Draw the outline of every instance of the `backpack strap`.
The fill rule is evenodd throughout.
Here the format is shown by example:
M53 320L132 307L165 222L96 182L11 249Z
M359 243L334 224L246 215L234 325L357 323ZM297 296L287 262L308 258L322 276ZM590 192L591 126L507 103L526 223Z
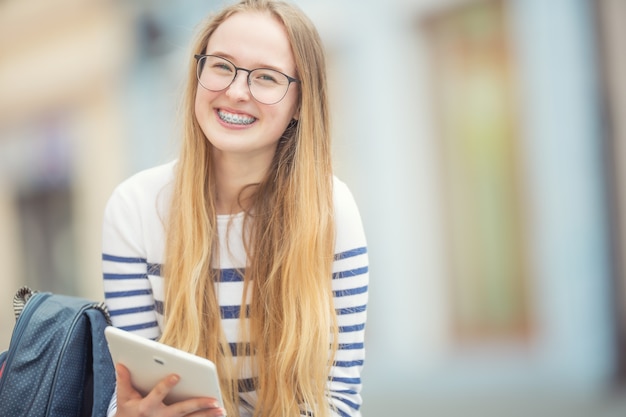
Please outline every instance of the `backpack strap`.
M105 416L107 411L110 400L114 393L115 383L115 375L114 366L108 349L108 345L104 336L104 329L111 323L109 314L104 305L94 304L93 308L85 310L85 315L89 318L92 336L92 357L93 373L94 377L93 382L93 401L91 413L92 416ZM103 315L106 320L101 320Z

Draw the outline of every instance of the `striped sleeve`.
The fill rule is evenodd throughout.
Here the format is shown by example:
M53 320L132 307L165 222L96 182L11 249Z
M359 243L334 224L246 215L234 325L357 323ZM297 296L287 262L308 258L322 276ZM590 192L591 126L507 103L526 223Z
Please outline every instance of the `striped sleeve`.
M105 298L114 326L153 339L159 337L159 331L152 288L148 276L149 267L145 248L142 240L142 219L136 207L130 203L129 199L123 192L118 189L111 196L105 210L103 225L102 248L102 262Z
M171 182L175 161L137 173L117 186L110 197L104 211L102 234L102 263L104 296L114 326L147 338L156 339L160 336L158 304L155 300L155 293L161 290L157 276L162 253L163 227L162 223L164 206L167 202L170 194L167 188ZM111 399L107 415L110 417L116 414L116 393Z
M362 401L360 393L362 384L360 375L365 358L364 336L365 332L368 291L368 264L367 251L364 246L350 251L339 254L335 261L335 272L333 278L334 301L339 325L339 332L338 349L330 377L331 401L338 415L342 417L360 416L360 408Z
M337 417L361 417L360 407L362 403L361 390L362 386L361 373L365 359L365 336L369 283L369 266L368 253L365 236L359 212L351 193L343 183L335 181L335 212L337 236L336 245L336 253L333 268L333 279L332 284L335 308L339 327L338 348L329 378L330 400Z

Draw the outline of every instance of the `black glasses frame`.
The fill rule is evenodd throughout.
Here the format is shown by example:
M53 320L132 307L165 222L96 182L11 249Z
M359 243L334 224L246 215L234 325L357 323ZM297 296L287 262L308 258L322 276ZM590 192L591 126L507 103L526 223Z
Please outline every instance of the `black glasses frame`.
M211 90L205 87L201 83L200 85L208 90L213 91L223 91L230 87L235 80L239 71L244 71L248 73L246 78L248 86L250 89L251 81L250 76L253 71L260 70L270 70L279 73L287 78L288 82L287 88L285 90L285 94L277 101L273 103L264 103L260 101L250 92L252 97L257 101L264 104L275 104L281 101L287 93L292 82L293 83L300 83L301 81L282 72L272 68L261 68L249 69L241 67L236 66L233 62L223 57L215 55L207 54L195 54L194 57L199 65L201 59L208 57L213 57L222 59L232 65L235 70L233 78L227 86L220 90ZM196 75L199 82L200 73L203 68L201 68L196 70Z

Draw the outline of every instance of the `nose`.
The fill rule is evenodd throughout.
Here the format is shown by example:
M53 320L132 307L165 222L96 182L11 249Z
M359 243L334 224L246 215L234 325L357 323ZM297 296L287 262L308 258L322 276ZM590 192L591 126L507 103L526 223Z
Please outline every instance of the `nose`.
M234 79L226 91L226 95L232 99L237 101L250 100L250 92L248 82L248 77L249 73L242 70L238 70L236 74Z

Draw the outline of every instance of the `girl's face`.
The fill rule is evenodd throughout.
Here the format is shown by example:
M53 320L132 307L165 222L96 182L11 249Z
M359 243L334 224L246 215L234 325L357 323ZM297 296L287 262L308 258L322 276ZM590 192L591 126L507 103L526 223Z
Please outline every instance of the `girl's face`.
M291 83L284 98L276 104L268 105L256 101L251 94L247 81L248 72L240 70L231 85L222 91L210 91L198 84L195 101L195 114L202 131L216 151L216 155L225 154L248 158L262 158L268 165L276 150L278 141L291 120L298 118L298 83ZM284 28L281 23L268 13L254 13L246 12L233 15L221 24L214 32L208 42L205 53L225 58L236 66L252 70L258 68L271 68L295 78L296 69L292 51Z

